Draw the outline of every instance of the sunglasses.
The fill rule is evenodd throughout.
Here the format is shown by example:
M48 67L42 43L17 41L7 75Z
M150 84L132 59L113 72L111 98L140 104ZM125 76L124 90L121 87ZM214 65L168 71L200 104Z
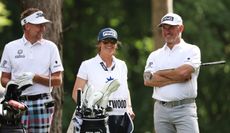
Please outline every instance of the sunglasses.
M113 39L105 39L101 41L103 44L107 44L111 43L112 44L116 44L117 42L117 40Z

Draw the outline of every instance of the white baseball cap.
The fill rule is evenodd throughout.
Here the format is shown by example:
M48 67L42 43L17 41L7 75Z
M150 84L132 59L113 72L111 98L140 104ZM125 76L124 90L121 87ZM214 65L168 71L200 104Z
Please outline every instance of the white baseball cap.
M21 20L21 24L22 26L28 23L35 24L39 24L52 22L44 17L44 13L42 11L38 11L36 12L35 12L32 14L26 17Z
M173 13L170 13L166 14L166 15L162 17L161 22L158 26L160 27L164 24L173 25L183 25L183 23L182 18L177 14Z

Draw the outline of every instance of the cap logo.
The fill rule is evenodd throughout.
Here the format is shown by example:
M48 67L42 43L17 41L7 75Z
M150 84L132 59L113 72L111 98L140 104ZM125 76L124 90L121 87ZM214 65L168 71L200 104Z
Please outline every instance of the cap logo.
M103 30L102 28L98 34L97 40L99 41L103 40L107 38L111 38L117 40L118 35L117 34L117 33L114 29L110 28L104 28Z
M35 15L37 15L36 18L43 17L44 17L44 14L40 12L39 12Z
M113 31L104 31L103 34L103 36L116 36L115 32Z
M163 18L162 22L165 21L173 21L174 19L175 18L171 16L167 16Z

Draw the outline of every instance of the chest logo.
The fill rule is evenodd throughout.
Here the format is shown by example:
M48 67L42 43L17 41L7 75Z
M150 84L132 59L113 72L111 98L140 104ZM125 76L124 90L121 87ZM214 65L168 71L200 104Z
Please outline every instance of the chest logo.
M25 54L24 56L23 51L24 50L20 49L17 51L17 56L16 54L15 58L25 58Z
M115 79L111 77L111 76L107 78L105 79L107 79L106 83L109 81L111 81Z

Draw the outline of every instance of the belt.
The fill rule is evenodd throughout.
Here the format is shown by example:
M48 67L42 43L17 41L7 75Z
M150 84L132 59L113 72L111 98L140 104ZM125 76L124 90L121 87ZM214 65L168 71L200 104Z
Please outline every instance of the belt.
M28 95L20 96L19 99L25 101L30 101L28 100L34 101L40 99L48 98L46 99L48 99L50 95L51 94L44 93L42 94L32 95Z
M157 102L164 106L169 107L173 107L185 104L194 103L195 103L195 98L187 98L189 99L184 99L177 101L172 101L168 102L156 100Z

